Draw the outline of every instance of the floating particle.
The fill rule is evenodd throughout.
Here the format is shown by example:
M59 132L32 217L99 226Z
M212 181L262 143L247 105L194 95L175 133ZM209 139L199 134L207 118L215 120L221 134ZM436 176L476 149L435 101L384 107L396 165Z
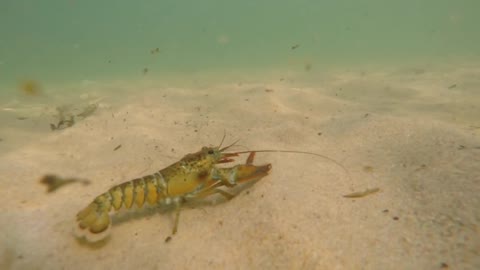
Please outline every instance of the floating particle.
M310 71L312 68L312 64L310 63L306 63L304 67L305 71Z
M369 165L363 167L363 171L368 173L372 173L374 169L373 168L372 166L367 166Z
M343 195L343 197L348 198L361 198L371 194L378 193L376 192L380 191L380 188L375 188L371 189L368 189L364 191L351 193L346 195Z
M27 80L22 82L21 82L19 86L19 90L25 95L32 96L37 96L41 95L41 87L39 83L34 80Z

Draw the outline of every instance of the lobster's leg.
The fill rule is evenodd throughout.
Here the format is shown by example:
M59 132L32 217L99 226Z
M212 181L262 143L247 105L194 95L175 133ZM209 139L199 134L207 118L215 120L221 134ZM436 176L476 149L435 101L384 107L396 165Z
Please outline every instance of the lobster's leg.
M221 189L218 188L224 185L223 181L219 180L217 180L217 181L210 185L200 190L199 190L194 194L192 194L188 197L193 198L203 198L209 196L213 194L219 194L223 196L228 200L232 199L235 196Z
M229 193L221 189L217 188L205 188L207 189L203 190L194 197L197 198L202 198L215 194L219 194L226 198L227 200L231 200L235 195Z
M172 231L172 235L176 234L178 227L179 220L181 208L181 204L179 203L177 203L175 207L175 215L174 226Z
M188 196L191 198L203 198L213 194L217 193L223 196L228 200L232 199L235 196L217 187L222 185L222 183L220 180L212 185L203 189L198 191L196 194ZM175 213L174 226L172 231L172 235L176 234L178 228L180 213L181 211L182 201L178 200L176 201L175 202Z

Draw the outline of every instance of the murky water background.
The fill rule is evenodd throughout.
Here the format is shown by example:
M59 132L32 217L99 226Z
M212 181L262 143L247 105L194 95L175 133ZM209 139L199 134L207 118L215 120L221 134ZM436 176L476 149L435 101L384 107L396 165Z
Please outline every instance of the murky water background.
M0 67L1 85L14 85L21 79L34 79L46 82L93 80L105 80L123 78L139 78L147 67L149 76L164 78L172 73L223 72L240 71L244 72L275 69L302 70L309 66L313 70L341 67L375 65L397 66L403 64L437 64L459 59L471 61L479 57L480 38L477 27L479 23L477 13L480 3L473 0L450 1L442 0L387 2L378 0L360 1L240 1L143 1L139 3L125 0L117 1L101 1L51 0L42 2L30 0L12 1L0 2ZM158 47L158 52L150 53Z

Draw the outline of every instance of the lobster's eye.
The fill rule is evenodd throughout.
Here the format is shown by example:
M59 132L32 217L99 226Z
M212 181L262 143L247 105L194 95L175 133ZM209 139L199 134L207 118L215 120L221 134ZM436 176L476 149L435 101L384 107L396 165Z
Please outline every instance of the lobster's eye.
M213 153L214 155L214 152L211 148L209 151L208 149L208 154L212 155Z

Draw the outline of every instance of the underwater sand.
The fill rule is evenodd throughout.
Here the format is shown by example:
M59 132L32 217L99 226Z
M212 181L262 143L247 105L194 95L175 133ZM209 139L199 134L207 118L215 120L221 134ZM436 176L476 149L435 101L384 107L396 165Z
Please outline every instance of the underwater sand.
M0 115L0 205L0 269L448 269L480 269L480 68L471 67L432 71L416 68L391 71L331 72L305 78L294 74L271 75L263 79L248 79L229 82L206 82L191 86L176 86L157 81L99 83L86 81L65 92L51 90L49 98L18 97L2 101ZM149 211L116 219L108 242L92 246L76 240L72 234L75 214L95 197L113 185L154 172L207 145L219 145L225 131L227 144L240 139L238 150L252 149L281 149L309 151L325 155L343 164L349 173L330 161L310 155L279 153L257 153L255 164L272 163L273 169L269 175L243 191L231 201L188 205L181 213L178 233L167 243L173 224L173 212ZM90 116L63 130L51 131L49 124L55 122L55 107L64 104L87 104L93 100L99 103L99 108ZM93 182L87 186L75 183L64 186L50 194L38 180L47 173L89 179ZM376 188L380 191L361 198L345 198L344 195ZM246 155L237 159L244 163Z

